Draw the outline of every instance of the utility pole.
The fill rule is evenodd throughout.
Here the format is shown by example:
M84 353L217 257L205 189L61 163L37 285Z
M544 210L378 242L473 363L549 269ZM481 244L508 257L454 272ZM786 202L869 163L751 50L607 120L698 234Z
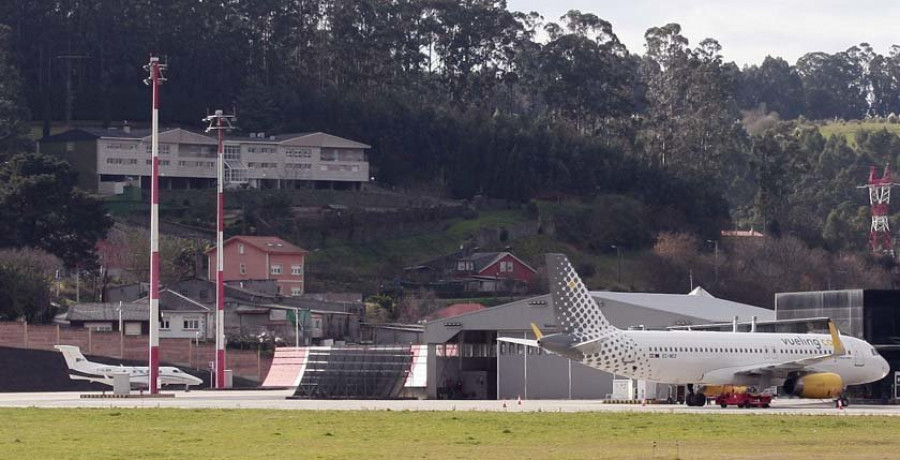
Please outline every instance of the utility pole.
M718 285L719 277L719 246L717 240L706 240L710 243L713 243L714 247L714 274L715 284Z
M621 248L617 245L611 245L611 248L615 249L617 252L617 283L621 284Z
M225 303L224 292L224 195L224 131L233 129L232 122L235 118L234 115L224 115L223 110L216 110L214 114L202 119L209 124L205 132L217 131L218 137L217 176L217 235L216 258L216 301L217 305L216 314L216 345L215 368L216 373L215 388L220 389L225 388L224 370L226 366L225 353L224 314Z
M143 68L149 72L149 77L143 81L152 88L151 165L151 189L150 258L150 284L149 301L150 305L149 366L149 392L153 395L158 394L159 354L159 224L158 220L159 194L159 135L159 86L166 80L162 75L162 71L168 66L159 62L159 57L151 56L149 63Z
M65 111L64 111L66 127L70 127L74 108L74 93L72 87L72 61L79 60L90 59L90 56L84 55L61 55L55 57L66 62L66 79L65 88L66 92L65 101Z

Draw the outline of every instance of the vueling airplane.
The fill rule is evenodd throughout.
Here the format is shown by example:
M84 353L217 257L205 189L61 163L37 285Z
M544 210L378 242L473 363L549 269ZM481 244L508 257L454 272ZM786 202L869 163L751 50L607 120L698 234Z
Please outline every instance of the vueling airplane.
M545 335L532 323L536 340L505 338L499 340L540 348L607 372L636 379L687 386L686 404L699 407L706 403L705 390L728 385L747 387L749 392L757 394L772 386L783 386L786 392L799 397L820 399L835 398L846 404L843 394L845 386L863 384L880 380L889 373L889 365L869 343L859 339L840 336L833 323L829 320L829 334L800 334L694 331L625 331L611 326L564 254L547 254L547 267L553 310L561 333Z
M91 381L112 386L114 374L129 374L131 386L135 388L149 388L149 372L148 367L132 367L108 365L89 361L82 354L78 346L58 345L55 348L62 352L68 368L70 379ZM203 384L202 380L175 367L160 366L158 382L162 385L183 385L187 391L191 386Z

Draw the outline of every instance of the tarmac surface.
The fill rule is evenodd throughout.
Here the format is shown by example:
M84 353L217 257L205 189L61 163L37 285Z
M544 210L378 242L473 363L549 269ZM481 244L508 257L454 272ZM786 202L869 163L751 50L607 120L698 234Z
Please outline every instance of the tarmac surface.
M831 401L783 399L773 401L771 408L721 408L717 406L689 407L682 405L652 404L610 404L595 400L525 400L520 403L515 400L502 401L444 400L295 400L286 398L292 394L293 390L255 390L229 391L195 390L190 392L178 391L162 391L175 396L164 398L135 398L121 399L81 398L82 394L99 395L99 392L0 393L0 407L71 408L173 408L196 409L265 409L288 410L399 411L484 411L507 412L631 412L709 414L802 415L867 415L900 416L900 405L852 405L843 409L837 409Z

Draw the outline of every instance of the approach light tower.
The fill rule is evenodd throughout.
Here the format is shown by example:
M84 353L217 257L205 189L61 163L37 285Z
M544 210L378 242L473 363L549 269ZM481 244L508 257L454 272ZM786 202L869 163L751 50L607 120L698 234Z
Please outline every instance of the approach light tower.
M216 110L214 114L203 119L208 125L206 132L217 131L218 137L217 182L217 226L216 265L216 345L215 368L215 388L220 389L225 388L224 372L226 367L225 354L224 311L225 306L224 291L224 252L223 248L224 240L224 143L224 133L233 129L232 123L235 119L234 115L224 115L223 110Z
M868 183L857 188L868 188L872 218L869 236L869 245L874 253L881 254L894 255L891 232L889 222L889 211L891 188L896 185L892 181L889 162L885 167L881 178L876 178L876 166L870 166Z
M158 138L159 86L166 80L161 73L168 66L159 62L159 58L151 55L150 62L143 68L149 72L149 77L143 81L152 88L151 166L151 207L150 230L150 281L149 302L150 306L149 327L149 394L158 394L159 356L159 222L158 217L159 195L159 142Z

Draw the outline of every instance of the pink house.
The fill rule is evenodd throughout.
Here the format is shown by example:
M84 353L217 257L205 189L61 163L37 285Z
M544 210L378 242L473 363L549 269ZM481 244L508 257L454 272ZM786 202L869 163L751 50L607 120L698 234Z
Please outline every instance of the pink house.
M224 280L230 281L273 279L277 280L279 294L296 296L304 293L305 256L309 252L277 237L236 236L224 241ZM216 247L206 251L209 263L209 280L215 280L216 272Z

